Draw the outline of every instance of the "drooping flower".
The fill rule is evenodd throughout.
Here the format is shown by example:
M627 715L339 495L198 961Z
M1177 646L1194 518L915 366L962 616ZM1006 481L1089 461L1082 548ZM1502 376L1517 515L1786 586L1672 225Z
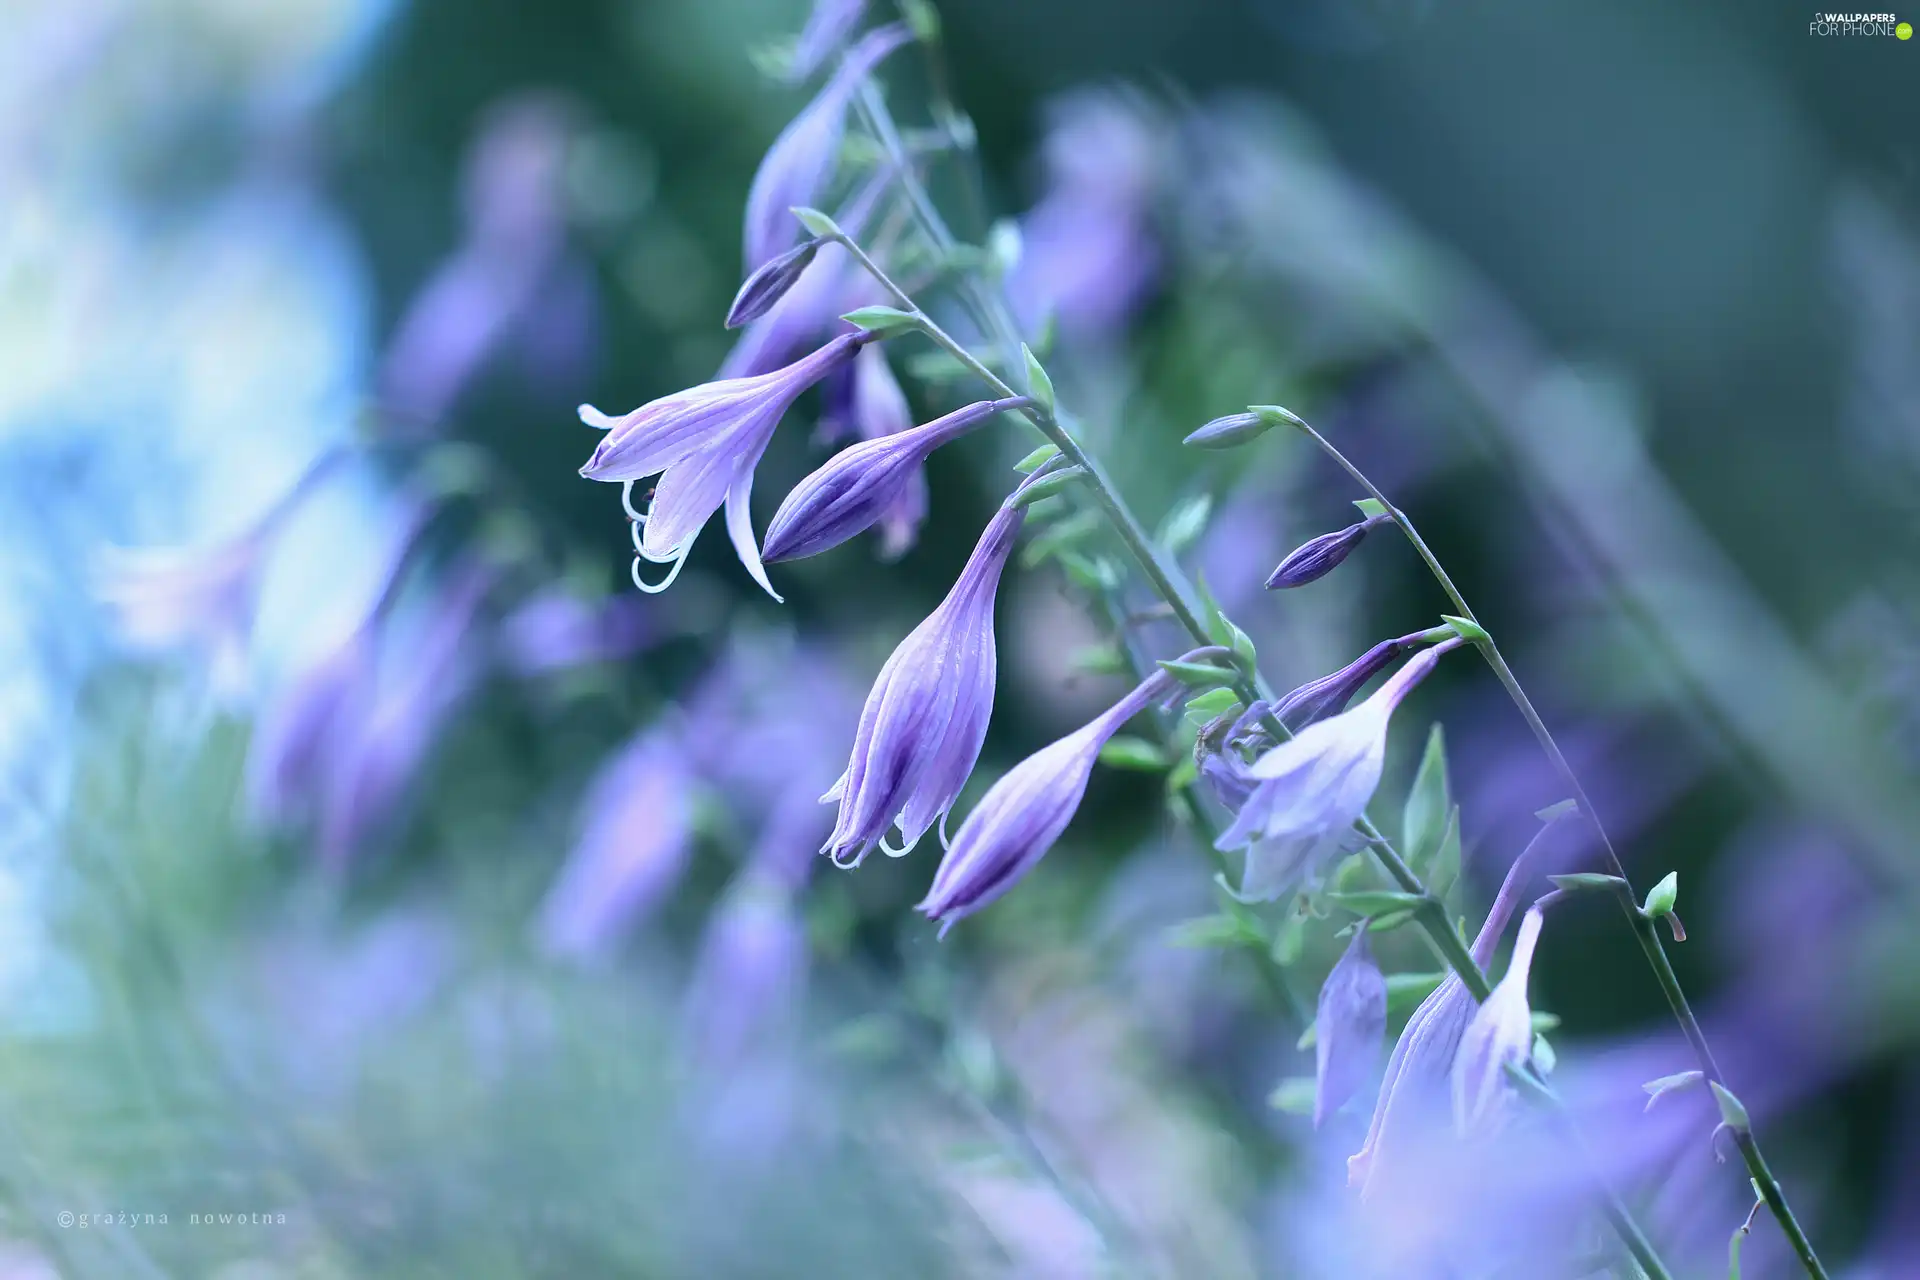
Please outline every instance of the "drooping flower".
M583 801L580 835L539 911L538 938L548 953L581 959L602 954L633 923L661 901L676 885L692 850L691 777L685 763L685 749L671 730L655 726L644 732L601 769Z
M968 432L997 413L1030 403L1023 397L973 403L923 425L856 444L844 450L798 484L785 499L767 527L763 556L768 563L812 556L831 549L881 520L917 476L919 467L934 450Z
M802 231L791 212L793 208L814 205L831 172L838 152L848 106L864 80L889 55L912 37L902 24L893 24L870 31L844 55L839 68L813 101L790 122L765 154L750 188L745 209L743 234L744 270L748 275L795 244Z
M915 908L940 924L943 935L954 923L995 901L1037 864L1068 826L1083 796L1101 748L1132 717L1181 686L1165 671L1156 673L1087 725L1023 760L995 783L963 824L941 864L926 898Z
M1436 664L1440 655L1461 642L1455 637L1417 655L1358 707L1306 727L1299 735L1271 749L1245 770L1256 785L1216 847L1222 850L1249 849L1240 894L1250 900L1274 900L1300 881L1317 878L1337 857L1357 846L1354 824L1361 818L1380 780L1391 714L1405 696Z
M875 335L865 330L839 336L803 359L770 373L709 383L650 402L617 419L585 404L579 408L583 422L608 431L580 474L590 479L628 484L659 473L652 501L644 516L634 509L636 549L649 562L673 565L664 583L643 590L661 591L673 581L704 524L725 503L728 531L743 565L768 594L780 598L767 580L750 524L749 505L753 473L781 418L800 394L851 359Z
M1525 915L1507 971L1466 1027L1452 1069L1453 1114L1457 1131L1463 1135L1499 1127L1515 1091L1506 1071L1525 1063L1530 1057L1533 1035L1527 988L1531 963L1544 917L1537 906Z
M1280 698L1272 708L1273 715L1289 730L1297 733L1313 723L1344 710L1354 694L1401 655L1434 639L1429 632L1419 632L1380 642L1345 667L1297 687Z
M1352 1096L1372 1070L1383 1048L1387 1009L1386 982L1370 953L1368 920L1359 922L1352 941L1323 984L1318 1000L1316 1018L1316 1085L1313 1123L1317 1127Z
M1364 539L1371 530L1392 520L1386 515L1376 515L1342 529L1310 539L1285 557L1268 578L1265 585L1269 590L1294 588L1316 581L1338 567Z
M839 816L825 849L839 866L857 865L876 845L895 857L905 853L952 807L973 768L984 740L995 693L996 657L993 615L997 586L1024 519L1024 509L1008 503L991 519L948 596L896 649L881 670L863 708L847 771L821 801L839 803ZM883 842L888 829L897 825L903 841L897 849Z

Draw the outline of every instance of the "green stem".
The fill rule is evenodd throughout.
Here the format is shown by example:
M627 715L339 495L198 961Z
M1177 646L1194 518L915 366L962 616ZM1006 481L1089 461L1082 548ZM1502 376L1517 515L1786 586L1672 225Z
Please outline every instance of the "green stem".
M1482 625L1449 574L1408 517L1361 470L1317 430L1296 417L1295 425L1356 481L1396 524L1460 615L1479 629L1478 649L1520 713L1600 841L1609 873L1619 879L1616 900L1628 919L1636 939L1705 1077L1725 1087L1724 1077L1673 968L1655 924L1640 907L1620 857L1578 777L1489 632ZM1749 1129L1738 1129L1733 1134L1749 1172L1809 1276L1827 1280L1827 1274Z

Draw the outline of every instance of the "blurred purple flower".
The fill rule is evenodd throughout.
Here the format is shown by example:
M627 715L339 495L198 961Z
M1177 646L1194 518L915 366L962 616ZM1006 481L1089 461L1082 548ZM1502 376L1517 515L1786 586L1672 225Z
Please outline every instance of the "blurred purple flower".
M677 885L692 848L692 796L695 784L687 765L684 745L670 729L655 725L642 733L599 770L582 803L581 833L541 908L538 929L540 944L550 954L578 959L601 955L635 922L662 901Z
M1037 332L1051 315L1069 335L1099 336L1119 328L1137 306L1158 271L1159 252L1148 225L1148 205L1156 178L1158 144L1145 113L1114 94L1097 93L1073 96L1054 106L1045 148L1048 185L1044 198L1021 221L1022 250L1008 277L1007 288L1024 331Z
M954 923L995 901L1037 864L1068 826L1083 796L1101 748L1133 716L1180 687L1171 675L1159 671L1085 726L1023 760L995 783L957 833L924 900L916 908L941 925L942 937Z
M973 403L923 425L862 442L844 450L799 483L784 500L768 526L762 555L769 562L803 558L827 551L875 524L893 508L918 475L921 464L934 450L973 429L998 413L1030 403L1025 397Z
M816 0L807 21L796 39L788 74L790 81L799 82L810 78L832 53L843 45L857 26L866 9L866 0Z
M906 398L880 346L866 348L856 360L852 372L851 416L854 432L862 439L871 440L906 431L913 426L911 411ZM916 464L881 513L878 522L881 532L881 559L892 562L913 547L930 503L924 470Z
M406 659L398 672L377 671L372 682L363 681L360 695L336 710L335 749L329 752L320 802L318 852L325 866L341 869L374 831L387 824L407 787L413 782L443 727L477 680L479 669L471 648L476 614L497 579L497 567L476 559L458 568L429 604L419 635L406 646Z
M1370 954L1368 921L1362 920L1355 929L1353 939L1324 982L1318 999L1316 1017L1316 1086L1313 1122L1317 1128L1355 1093L1376 1064L1383 1047L1387 1013L1387 992L1384 977Z
M155 652L190 645L203 649L211 659L215 687L230 695L245 685L246 654L266 544L265 531L257 528L220 545L203 548L114 548L101 552L94 570L94 591L112 613L121 639L140 651Z
M977 761L991 715L996 679L994 604L999 581L1024 519L1024 509L1005 504L992 518L947 597L896 649L883 666L865 703L847 770L821 801L839 803L839 817L825 849L839 866L857 866L876 845L893 857L910 851L933 823L946 817ZM886 830L897 824L904 842L898 850L884 844Z
M806 108L788 124L766 153L756 173L747 198L743 230L744 272L750 274L799 240L802 230L790 210L813 205L831 174L841 140L847 107L865 79L888 55L909 41L911 34L903 25L894 24L872 30L845 54L835 74Z
M362 624L333 649L303 669L280 695L267 704L256 724L247 751L246 782L249 809L260 821L281 822L293 818L309 803L327 773L329 753L339 737L350 732L350 719L374 673L374 641L369 624Z
M1527 987L1532 959L1543 921L1542 911L1536 907L1525 915L1507 972L1482 1003L1465 1030L1452 1069L1453 1110L1456 1129L1461 1135L1496 1130L1503 1123L1514 1091L1506 1072L1529 1061L1533 1036Z
M500 627L499 649L506 668L523 677L537 676L625 658L657 639L657 621L645 600L628 594L592 599L562 585L540 589L506 616Z
M465 240L416 293L395 330L380 373L382 404L394 415L421 424L437 423L494 355L511 347L543 381L556 385L583 378L593 334L595 301L591 275L566 251L565 159L575 125L572 108L550 93L532 93L511 98L490 110L469 153L464 178Z
M1436 665L1440 656L1460 643L1455 638L1414 657L1358 707L1312 725L1264 754L1245 770L1256 785L1216 847L1224 851L1248 848L1247 861L1239 893L1250 900L1270 901L1289 891L1300 879L1315 880L1336 857L1355 846L1355 827L1379 783L1391 715L1402 699Z
M585 404L578 411L584 423L609 431L580 473L590 479L627 484L660 473L648 512L636 520L636 549L648 561L674 566L658 592L673 581L704 524L724 502L729 535L742 562L759 585L779 601L766 576L750 524L749 501L754 470L784 414L798 396L837 367L846 364L873 335L864 331L839 336L798 362L771 373L704 384L650 402L616 420Z

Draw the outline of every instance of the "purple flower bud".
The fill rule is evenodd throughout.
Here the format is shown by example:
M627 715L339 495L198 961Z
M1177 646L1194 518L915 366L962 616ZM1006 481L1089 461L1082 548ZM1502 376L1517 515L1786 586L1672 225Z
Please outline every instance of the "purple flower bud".
M839 802L839 819L824 849L840 866L855 866L877 845L894 857L909 851L932 824L950 811L977 759L991 714L997 676L993 608L998 583L1024 518L1024 510L1004 506L989 523L952 589L942 603L901 643L882 668L863 709L847 771L821 802ZM897 824L904 842L898 850L883 844L887 830Z
M1257 784L1217 846L1221 851L1249 848L1240 893L1250 900L1271 901L1291 890L1301 879L1315 880L1336 858L1356 845L1355 827L1379 783L1391 714L1409 690L1434 668L1440 655L1460 642L1447 641L1416 656L1363 703L1351 710L1313 725L1262 755L1245 771Z
M1335 532L1321 535L1303 544L1285 558L1269 577L1265 584L1268 590L1294 588L1316 581L1340 565L1375 526L1390 521L1387 516L1374 516Z
M636 517L636 545L641 558L674 566L663 584L642 588L658 592L671 583L707 520L724 502L729 533L744 567L769 594L779 599L766 577L750 525L749 505L753 472L783 414L800 394L851 359L873 335L863 331L837 337L805 358L775 372L705 384L652 401L616 420L585 404L579 408L583 422L609 431L580 473L589 479L628 483L659 473L660 477L647 513Z
M1343 710L1355 693L1390 664L1397 656L1424 643L1424 632L1379 642L1346 667L1295 688L1280 699L1273 709L1275 717L1290 730L1296 733L1315 722Z
M767 314L794 286L818 254L822 241L809 239L770 260L751 274L741 286L725 320L725 328L739 328Z
M1372 1070L1382 1050L1387 1010L1386 982L1370 953L1368 922L1362 921L1345 953L1324 982L1319 996L1316 1019L1316 1089L1313 1121L1316 1128L1354 1094Z
M799 82L810 78L830 54L845 42L859 22L866 8L866 0L816 0L807 22L797 37L787 74L790 81Z
M846 54L833 77L778 137L763 158L749 192L744 218L745 271L752 272L787 249L798 237L801 231L790 210L812 205L829 176L839 148L847 107L860 85L885 57L911 39L908 29L897 23L871 31Z
M1175 677L1163 671L1155 674L1090 723L1022 761L995 783L963 825L939 867L929 893L916 909L940 923L942 936L957 921L979 910L1005 893L1041 859L1067 827L1079 805L1102 746L1135 714L1181 687Z
M1508 970L1467 1025L1451 1070L1455 1130L1463 1135L1499 1128L1515 1093L1506 1071L1529 1060L1533 1037L1527 988L1530 967L1543 921L1542 912L1536 907L1525 914Z
M850 446L803 480L788 495L768 525L763 554L768 563L816 555L840 544L878 522L909 484L930 452L975 428L995 413L1029 404L1024 397L973 403L924 425Z
M599 954L675 888L692 848L691 782L683 745L671 733L653 727L622 750L594 779L583 802L581 834L541 908L538 933L542 947L551 954L580 958Z

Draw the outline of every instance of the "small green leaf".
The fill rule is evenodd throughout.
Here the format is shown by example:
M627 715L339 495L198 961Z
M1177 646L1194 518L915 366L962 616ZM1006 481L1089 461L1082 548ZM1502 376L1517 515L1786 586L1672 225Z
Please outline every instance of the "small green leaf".
M1029 393L1042 410L1050 416L1055 412L1055 393L1050 377L1030 348L1023 344L1022 349L1026 368Z
M1165 934L1168 945L1186 948L1225 948L1242 946L1264 948L1269 945L1268 939L1259 931L1257 917L1221 913L1187 920L1170 927Z
M1303 952L1307 927L1305 918L1296 913L1286 917L1276 929L1269 955L1278 966L1285 968L1297 962Z
M792 211L794 215L811 235L823 239L844 240L844 234L832 218L823 212L809 207L794 207Z
M890 306L874 305L857 309L842 316L842 320L859 328L874 331L884 335L902 332L921 327L921 320L917 316Z
M1662 1077L1643 1083L1642 1088L1649 1096L1645 1109L1650 1110L1662 1097L1696 1087L1705 1081L1704 1073L1696 1069Z
M938 11L929 0L898 0L902 15L917 41L925 45L933 45L939 42L941 34L941 21Z
M1211 496L1203 494L1183 500L1174 506L1161 523L1156 534L1156 539L1171 555L1178 556L1194 545L1205 531L1213 504Z
M1273 426L1288 425L1298 428L1306 426L1305 422L1291 411L1279 405L1250 405L1248 411L1267 421Z
M1018 223L1010 219L1002 219L995 222L989 230L987 249L989 263L996 276L1003 277L1012 271L1021 258L1023 250L1023 239Z
M1190 699L1185 706L1185 714L1207 721L1227 714L1241 705L1237 695L1231 688L1217 688Z
M1403 927L1417 918L1417 911L1410 909L1404 909L1390 912L1368 919L1367 930L1370 935L1390 932ZM1361 921L1355 921L1336 931L1336 937L1344 939L1353 936Z
M1416 869L1422 868L1438 853L1445 834L1451 802L1443 726L1437 722L1431 728L1423 756L1405 803L1402 822L1403 844L1408 861Z
M1170 798L1196 781L1198 774L1198 767L1191 754L1187 754L1169 771L1166 780L1166 791Z
M1677 898L1677 872L1669 872L1647 894L1642 910L1648 917L1656 919L1673 913Z
M1478 624L1468 619L1450 615L1442 615L1444 621L1452 627L1455 633L1468 642L1477 644L1490 642L1490 635Z
M1384 505L1376 499L1370 498L1356 500L1353 504L1364 517L1370 518L1389 514Z
M1101 749L1098 756L1099 762L1110 767L1141 772L1159 772L1168 768L1170 763L1165 753L1159 746L1142 738L1129 735L1119 735L1109 740Z
M1551 1032L1559 1027L1562 1021L1558 1015L1542 1010L1534 1010L1530 1016L1530 1025L1532 1030L1537 1033Z
M1313 1114L1316 1092L1316 1080L1311 1077L1298 1077L1282 1080L1268 1096L1268 1106L1287 1114L1304 1116Z
M1013 466L1019 474L1030 474L1059 453L1057 446L1051 443L1046 443L1033 450Z
M1027 507L1053 496L1087 474L1083 467L1073 466L1049 473L1027 485L1010 501L1016 509Z
M1709 1081L1724 1123L1733 1130L1743 1133L1750 1131L1750 1119L1744 1106L1734 1094L1717 1081Z
M1428 892L1436 898L1443 898L1458 880L1462 862L1462 853L1459 805L1451 806L1438 851L1426 870Z
M1025 568L1034 569L1066 550L1076 548L1089 541L1102 530L1104 521L1097 511L1088 510L1073 514L1048 526L1023 549L1020 556L1020 564Z
M1120 569L1106 557L1085 555L1070 549L1061 549L1055 557L1070 580L1088 592L1103 593L1117 588L1123 579Z
M1605 874L1585 872L1549 875L1548 879L1560 889L1571 892L1616 891L1627 883L1622 878Z
M1362 916L1381 916L1390 912L1419 910L1428 899L1420 895L1390 890L1364 890L1362 891L1328 894L1327 899L1332 904Z
M973 371L946 351L935 351L917 352L906 361L906 370L911 376L920 381L934 383L951 382L973 377Z
M1132 669L1126 655L1111 642L1082 647L1072 658L1075 671L1091 675L1110 676L1130 674Z
M1535 1069L1543 1076L1550 1075L1557 1063L1557 1056L1546 1038L1542 1035L1536 1034L1534 1037L1531 1058Z
M1232 686L1237 680L1237 673L1229 669L1203 663L1193 663L1177 660L1160 660L1157 665L1190 688L1203 689Z

